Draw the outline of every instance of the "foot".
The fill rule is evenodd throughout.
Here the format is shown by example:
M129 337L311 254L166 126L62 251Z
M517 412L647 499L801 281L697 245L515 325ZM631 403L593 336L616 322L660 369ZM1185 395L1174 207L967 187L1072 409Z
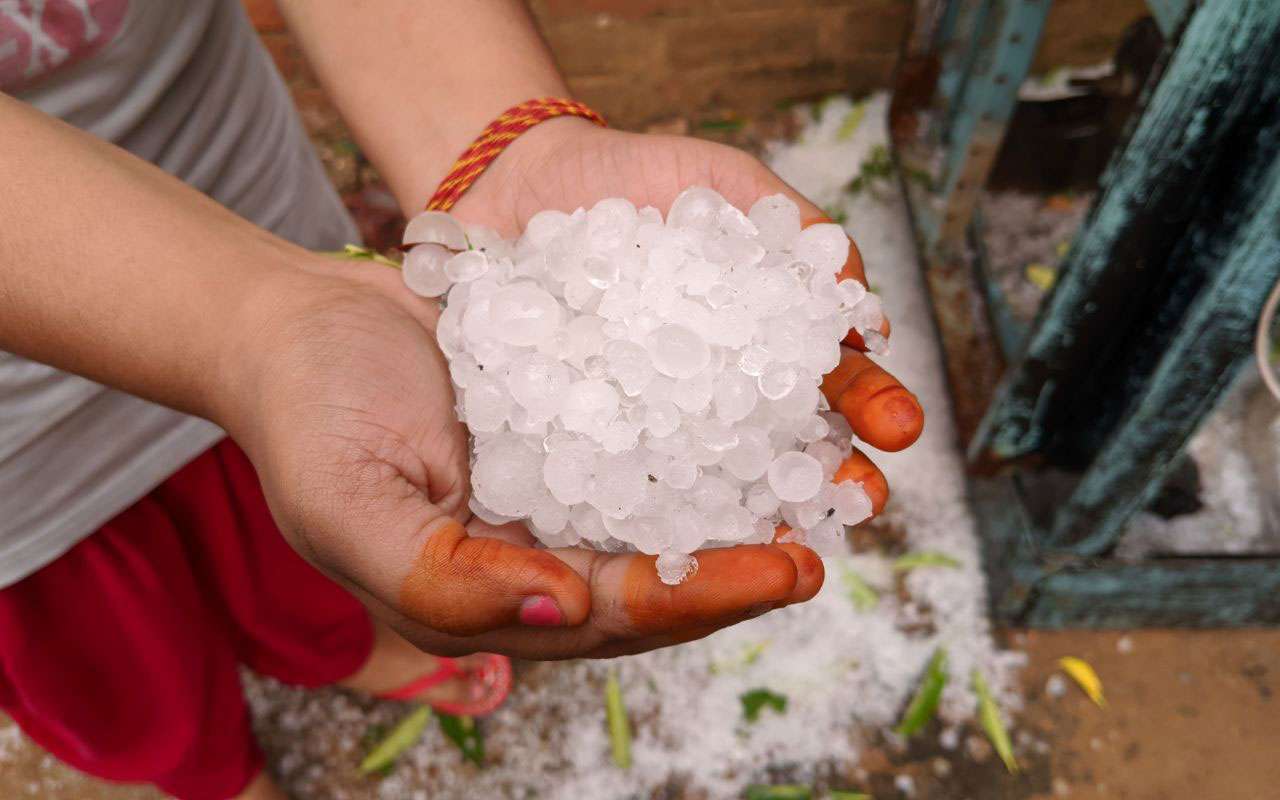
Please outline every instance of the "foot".
M265 770L258 774L242 792L233 799L235 800L289 800L288 796L271 778Z
M371 654L361 669L339 684L345 687L375 695L393 691L439 669L441 662L439 658L422 652L382 623L374 620L375 640ZM465 674L444 681L426 690L416 699L429 705L437 703L463 703L474 700L470 679ZM464 673L478 669L484 662L484 656L474 655L454 659Z

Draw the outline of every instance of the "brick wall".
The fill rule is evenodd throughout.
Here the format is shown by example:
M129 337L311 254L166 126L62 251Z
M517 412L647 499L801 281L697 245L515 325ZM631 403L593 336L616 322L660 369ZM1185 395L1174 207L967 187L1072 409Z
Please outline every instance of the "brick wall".
M844 91L863 93L889 84L900 40L910 22L911 0L626 0L534 0L533 5L543 31L576 94L601 108L622 126L634 127L666 117L716 115L728 111L751 116L780 102Z
M889 85L898 47L907 29L914 0L531 0L532 9L576 95L600 109L616 126L634 128L673 117L714 118L730 114L752 117L783 102L841 92L862 93ZM1144 12L1144 0L1055 0L1036 70L1067 64L1089 64L1108 58L1123 28ZM272 53L295 89L310 123L324 127L334 122L271 0L244 0Z

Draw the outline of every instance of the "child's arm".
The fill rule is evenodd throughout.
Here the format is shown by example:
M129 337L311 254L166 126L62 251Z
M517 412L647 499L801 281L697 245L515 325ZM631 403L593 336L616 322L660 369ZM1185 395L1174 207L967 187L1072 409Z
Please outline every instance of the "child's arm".
M244 314L256 292L282 273L292 273L311 255L265 232L148 163L0 93L0 173L5 179L0 198L0 347L195 414L216 419L223 413L219 403L238 380L235 362L242 358Z
M492 119L515 104L542 96L567 96L568 91L526 9L520 0L376 0L367 3L348 0L283 0L280 4L292 31L325 88L365 152L390 185L408 216L421 209L460 153ZM526 150L551 128L578 126L590 127L590 123L572 117L548 121L521 136L513 147Z

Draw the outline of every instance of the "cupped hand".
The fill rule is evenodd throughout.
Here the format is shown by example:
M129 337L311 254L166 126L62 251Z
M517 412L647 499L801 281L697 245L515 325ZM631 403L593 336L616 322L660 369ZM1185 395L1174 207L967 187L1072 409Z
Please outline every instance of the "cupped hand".
M823 565L813 552L794 544L744 546L700 552L698 572L677 587L660 583L651 556L540 548L521 525L491 526L469 514L468 436L456 416L447 365L434 340L438 306L406 292L397 273L381 265L306 256L294 272L265 279L246 307L236 342L246 351L261 354L234 387L240 400L222 422L253 458L280 529L299 552L362 598L372 610L420 648L442 654L490 651L543 659L624 654L679 643L816 594L823 580ZM685 184L709 185L743 208L765 195L789 189L757 162L730 149L686 139L632 136L571 125L546 125L547 133L501 157L455 210L464 221L487 224L511 235L541 208L571 209L614 195L666 209ZM904 446L918 434L922 418L913 397L861 354L851 350L823 389L869 444L891 450ZM888 494L882 477L868 459L855 453L848 476L865 481L877 511ZM861 278L856 251L846 269Z

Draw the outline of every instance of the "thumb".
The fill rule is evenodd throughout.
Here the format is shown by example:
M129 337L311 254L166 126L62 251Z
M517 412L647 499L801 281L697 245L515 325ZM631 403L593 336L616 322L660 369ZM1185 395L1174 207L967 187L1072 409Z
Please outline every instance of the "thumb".
M378 503L362 508L358 525L348 522L328 540L328 552L320 556L334 571L383 604L431 630L455 636L468 636L513 625L566 626L582 624L590 612L590 593L585 581L571 568L549 552L487 536L472 536L462 523L448 515L413 489L389 501L385 492Z
M455 519L444 517L429 525L416 558L399 587L397 606L402 613L435 630L462 637L513 625L560 626L581 624L587 617L591 605L588 585L573 569L547 551L518 545L497 538L473 536Z

